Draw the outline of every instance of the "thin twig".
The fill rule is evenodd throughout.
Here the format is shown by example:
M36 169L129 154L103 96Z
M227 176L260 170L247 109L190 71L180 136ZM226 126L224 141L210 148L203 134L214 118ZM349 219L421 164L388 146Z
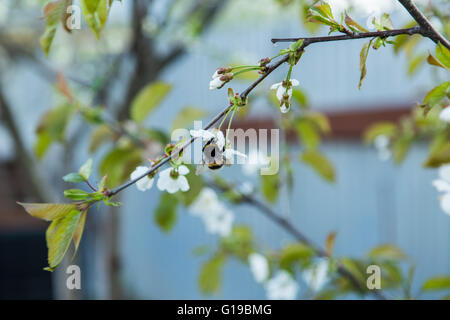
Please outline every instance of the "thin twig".
M420 26L406 29L397 29L391 30L360 33L349 34L333 36L306 37L300 38L274 38L270 40L274 43L283 42L294 42L303 39L304 41L304 45L306 46L313 43L348 40L352 40L366 38L371 38L378 37L385 38L393 36L404 35L408 35L421 34L427 36Z
M268 218L280 226L297 240L302 243L314 249L318 257L325 257L329 258L329 255L321 248L313 243L287 219L281 216L263 202L251 195L241 194L240 203L251 205L255 207ZM363 284L348 270L342 265L338 263L337 272L349 280L356 289L362 292L367 291ZM230 190L230 187L220 186L213 182L208 181L206 184L214 189L225 192ZM378 299L382 300L386 300L386 297L379 291L372 290L368 292L373 295Z

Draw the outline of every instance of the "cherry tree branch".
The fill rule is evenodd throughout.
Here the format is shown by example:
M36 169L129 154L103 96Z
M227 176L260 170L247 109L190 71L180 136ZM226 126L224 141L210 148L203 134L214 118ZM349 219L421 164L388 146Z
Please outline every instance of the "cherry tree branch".
M244 194L240 193L240 203L250 205L256 208L269 219L282 228L298 241L314 249L318 257L324 257L329 258L329 254L325 250L314 244L299 230L288 220L277 213L262 201L251 195ZM354 275L342 265L338 263L337 272L348 280L358 290L364 293L367 289ZM223 192L235 190L230 186L222 186L208 180L207 185L215 189ZM380 291L372 290L368 292L378 299L383 300L387 299Z
M436 43L442 43L446 48L450 50L450 44L448 40L433 27L429 21L413 2L412 0L398 0L419 25L422 31L422 35L429 38Z
M382 31L378 31L362 33L357 33L341 35L333 36L305 37L307 38L274 38L270 40L274 43L283 42L294 42L303 39L304 41L304 45L306 46L313 43L348 40L352 40L366 38L371 38L378 37L385 38L393 36L404 35L409 35L420 34L426 36L424 30L420 27L412 27L414 28L402 29L398 29Z
M304 41L298 50L298 52L302 52L307 46L313 43L335 41L374 37L383 37L394 36L404 34L408 35L421 34L421 27L413 27L415 28L383 31L365 33L349 35L330 36L322 37L300 38L272 39L272 42L289 41L297 41L303 39ZM135 183L145 177L156 172L161 167L170 161L173 157L177 156L191 144L194 142L195 138L192 138L180 148L175 150L169 155L165 155L163 159L151 167L142 175L135 178L114 189L106 191L106 194L111 197L117 194ZM241 98L245 100L250 93L271 73L289 60L289 54L287 54L277 62L268 66L265 72L255 81L240 94ZM204 127L204 130L208 130L224 116L233 107L229 105Z

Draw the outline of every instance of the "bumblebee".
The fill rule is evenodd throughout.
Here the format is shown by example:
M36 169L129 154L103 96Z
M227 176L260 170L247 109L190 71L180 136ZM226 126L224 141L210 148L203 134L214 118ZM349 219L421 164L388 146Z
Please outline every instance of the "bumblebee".
M209 140L204 146L202 150L203 154L203 160L205 165L211 170L217 170L221 168L222 168L225 163L223 156L223 152L225 151L225 147L223 147L221 151L215 142L213 137L213 139Z

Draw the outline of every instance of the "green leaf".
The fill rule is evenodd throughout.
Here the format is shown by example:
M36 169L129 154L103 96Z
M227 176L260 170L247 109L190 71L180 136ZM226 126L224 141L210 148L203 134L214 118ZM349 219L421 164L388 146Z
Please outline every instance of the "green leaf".
M126 148L122 148L112 149L105 157L101 163L100 168L100 172L102 176L107 175L109 184L113 186L118 185L128 180L130 175L138 165L140 165L142 161L141 150L136 148L128 147Z
M52 139L48 133L49 132L44 131L37 134L37 139L34 146L34 152L36 156L39 160L42 159L45 154L50 146L52 142Z
M346 13L345 14L345 22L348 27L354 32L358 32L361 33L361 32L365 33L369 32L368 30L363 27L355 21Z
M428 291L446 290L450 290L450 276L446 275L442 276L439 276L433 277L427 280L423 285L422 289Z
M44 17L46 21L46 25L44 33L40 38L40 44L42 49L48 57L53 41L56 33L58 24L63 18L66 7L66 1L58 0L60 1L55 1L47 3L47 4L44 8Z
M386 245L381 245L376 247L371 250L368 254L369 257L375 260L392 260L396 261L401 260L405 260L407 257L405 253L399 248L393 245L389 244L384 244Z
M69 182L76 183L83 182L86 180L78 173L70 173L66 175L63 178L64 181Z
M293 100L297 102L301 107L305 109L308 107L309 103L306 95L304 91L300 89L296 88L294 88L292 92L292 96Z
M384 135L388 137L392 137L396 135L398 130L396 124L391 122L379 122L372 125L368 128L365 130L364 134L363 139L365 143L369 144L373 143L376 138L381 135Z
M134 99L132 103L131 110L131 119L137 122L143 122L152 110L153 111L166 96L171 90L172 86L166 83L162 82L153 82L142 89Z
M306 118L314 123L321 132L326 134L331 132L331 127L329 121L329 120L324 114L317 112L309 112L306 114Z
M177 217L176 211L178 206L178 198L174 194L164 193L160 196L160 201L158 207L156 208L154 217L157 224L164 232L168 232L172 229L175 224Z
M335 182L335 172L333 167L329 160L322 154L316 151L310 150L301 154L301 161L309 165L319 174L326 180L330 182Z
M184 206L188 206L192 204L198 196L204 187L205 184L203 179L201 175L199 175L195 174L196 168L192 165L186 165L189 169L189 174L185 176L189 182L190 188L187 192L178 193Z
M431 65L437 66L445 69L446 68L440 61L436 59L433 55L429 54L427 58L427 62Z
M67 215L72 211L77 209L77 204L68 204L46 203L22 203L18 202L18 204L22 206L31 216L48 221L59 219Z
M425 60L425 57L427 57L423 54L418 54L415 56L411 58L408 64L408 75L411 76L415 74L419 69Z
M221 275L222 269L226 260L224 255L219 254L215 256L204 264L201 269L198 281L201 292L206 295L212 294L218 292L220 288L221 284Z
M448 49L439 42L437 46L436 47L436 56L443 65L445 65L446 68L450 68L450 50Z
M57 141L64 141L64 137L66 128L75 110L74 106L70 104L65 104L50 110L44 114L39 123L37 129L37 133L39 134L44 131L48 133L52 140Z
M301 118L296 124L296 130L299 138L307 149L316 149L320 142L320 136L314 123L305 118Z
M53 269L58 266L64 257L70 244L81 216L81 211L73 210L64 217L53 221L48 228L46 234L48 250L48 260L49 268Z
M394 161L398 164L402 163L407 155L412 145L413 140L411 136L407 135L403 135L394 140L393 143L392 148Z
M110 7L110 0L81 0L82 10L85 19L89 26L98 39L100 36L100 34L106 24L109 13Z
M197 121L202 119L206 114L207 113L203 110L195 107L189 106L184 108L177 114L177 115L172 125L172 131L176 129L183 128L191 127L193 124L193 122L197 120Z
M116 137L115 133L112 131L108 125L104 124L105 125L100 125L96 127L94 131L93 131L90 139L89 152L91 153L95 152L98 148L98 147L104 143L109 141L113 141Z
M280 267L289 271L293 271L293 267L297 264L307 262L314 254L314 249L301 243L296 243L292 244L287 244L282 250L280 254Z
M70 189L64 191L64 196L70 199L75 200L82 200L86 199L89 195L90 194L82 190L76 189Z
M266 199L269 203L275 203L278 197L279 193L279 184L280 184L278 175L262 175L261 177L262 191L263 194Z
M436 150L433 150L424 164L425 167L437 168L444 164L450 163L450 143L446 143L442 145Z
M372 40L370 40L370 41L364 44L360 53L360 69L361 73L358 88L359 89L361 88L363 81L367 73L366 62L368 55L372 42Z
M81 166L79 170L79 174L84 180L88 180L92 172L93 162L92 158L90 158Z
M434 88L430 91L427 94L424 99L423 104L426 104L432 107L441 102L442 99L449 95L450 85L450 81L447 81Z
M87 213L87 210L86 210L84 211L83 211L76 227L73 237L73 239L75 247L75 251L73 256L75 256L78 250L79 246L83 233L85 225Z

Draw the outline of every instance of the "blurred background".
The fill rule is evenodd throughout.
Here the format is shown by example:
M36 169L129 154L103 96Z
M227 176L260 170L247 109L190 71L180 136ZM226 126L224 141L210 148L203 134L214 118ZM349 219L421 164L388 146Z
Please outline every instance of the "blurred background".
M39 45L39 37L43 32L42 8L46 1L28 0L1 0L0 5L0 209L0 299L112 299L205 299L197 287L198 271L206 258L195 254L196 248L217 243L217 237L207 234L200 220L183 208L178 211L176 224L169 234L154 225L153 213L161 193L156 188L144 193L130 187L119 199L124 204L118 209L101 208L89 215L84 236L75 262L82 271L82 290L68 291L65 285L65 265L52 273L41 270L46 266L45 223L29 216L16 202L64 201L61 189L69 187L60 179L64 174L74 171L89 157L88 151L90 127L81 121L72 121L66 131L64 142L52 144L41 159L36 158L36 130L44 113L62 101L61 95L55 88L58 72L63 72L79 101L105 106L122 121L128 113L126 107L142 86L158 78L174 86L171 93L146 121L147 127L167 131L178 112L188 105L203 109L207 120L223 109L227 102L224 90L209 91L208 83L216 68L233 63L253 63L264 57L275 55L286 44L272 45L270 38L311 35L302 21L303 1L247 0L131 1L113 2L107 25L98 41L83 20L81 30L75 30L70 34L58 29L49 58L45 56ZM335 255L363 256L374 246L390 242L403 249L416 269L414 284L416 289L429 277L450 272L450 219L439 207L438 194L431 184L438 172L421 167L427 153L427 145L415 144L402 165L380 159L377 149L362 143L361 136L367 127L377 121L396 121L409 114L411 109L435 83L435 76L428 68L411 65L405 52L396 53L389 47L369 52L367 77L361 89L357 89L359 78L359 56L364 40L310 45L292 74L307 97L308 106L329 116L332 132L320 147L336 167L336 182L331 184L322 180L307 166L293 162L296 182L292 197L281 195L275 206L276 211L287 218L315 243L323 244L331 230L337 233ZM224 267L220 292L206 298L235 299L266 299L264 288L255 282L247 266L233 260ZM247 117L239 119L239 127L274 128L280 112L260 96L268 95L270 86L285 77L286 67L273 73L255 92ZM235 223L250 224L256 237L269 247L278 248L292 240L289 235L249 207L228 205L235 215ZM388 6L394 26L402 26L410 20L406 12L396 5ZM243 180L242 167L222 169L229 179ZM111 146L106 142L94 154L94 163L99 164ZM249 85L249 79L239 79L231 85L238 93ZM430 41L422 41L420 50L435 48ZM290 142L294 150L302 147L293 138ZM368 15L353 16L364 24ZM244 176L257 186L257 178Z

